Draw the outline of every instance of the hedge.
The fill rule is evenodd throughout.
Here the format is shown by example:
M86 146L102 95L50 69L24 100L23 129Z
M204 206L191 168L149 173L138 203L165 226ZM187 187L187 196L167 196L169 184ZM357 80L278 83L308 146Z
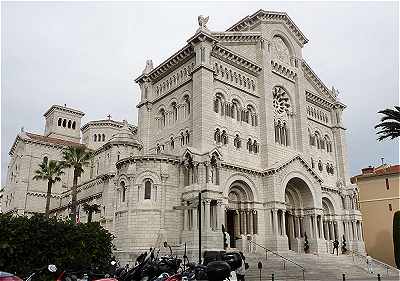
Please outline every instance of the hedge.
M0 214L0 270L13 273L23 277L28 275L34 269L42 267L50 264L54 264L60 269L65 269L76 270L84 268L99 268L103 270L108 269L113 258L112 252L113 248L112 240L113 236L98 224L100 223L74 224L70 221L65 221L54 218L47 219L42 215L35 215L30 218L23 216L13 216Z

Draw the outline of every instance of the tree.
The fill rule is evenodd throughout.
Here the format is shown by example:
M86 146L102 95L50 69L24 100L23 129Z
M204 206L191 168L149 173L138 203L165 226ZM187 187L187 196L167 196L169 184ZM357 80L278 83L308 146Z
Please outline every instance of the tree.
M86 222L90 223L92 221L92 217L93 213L99 213L100 211L100 206L99 204L95 204L89 205L88 203L84 203L83 205L83 209L86 213L88 216L88 221Z
M78 271L84 268L99 269L105 272L110 268L110 262L114 259L112 250L115 249L112 244L113 236L96 222L88 224L75 224L71 221L66 221L53 217L47 218L42 214L36 214L31 217L0 214L0 258L0 265L1 271L16 273L20 276L26 276L35 269L40 268L49 264L54 264L61 270L68 269L72 271ZM46 281L55 279L42 278L40 276L34 280ZM49 273L45 270L44 274Z
M39 169L38 169L33 173L35 174L33 178L35 180L47 180L47 188L46 201L45 214L47 218L49 215L50 203L52 187L55 182L61 181L61 177L64 173L63 171L63 167L62 163L59 162L54 160L47 161L44 159L42 163L39 165Z
M384 115L381 119L380 123L375 126L375 129L379 129L381 130L377 132L377 135L379 135L378 140L381 141L387 138L394 139L400 136L400 107L398 106L394 106L395 110L391 109L387 109L379 111L378 113L384 114Z
M393 218L393 239L394 253L396 266L400 269L400 211L396 211Z
M85 147L81 146L77 146L75 147L69 147L63 150L63 165L69 168L73 168L74 172L73 177L73 185L71 189L71 194L72 198L71 203L71 218L75 224L76 220L77 211L76 213L77 199L77 183L78 179L84 171L84 167L90 165L90 160L92 156L91 152L87 151Z

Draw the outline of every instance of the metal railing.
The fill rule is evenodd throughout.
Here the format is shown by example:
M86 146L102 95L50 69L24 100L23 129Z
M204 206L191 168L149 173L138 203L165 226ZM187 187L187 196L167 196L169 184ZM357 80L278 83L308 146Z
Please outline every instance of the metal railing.
M350 251L351 254L353 259L353 263L361 266L365 269L371 274L375 274L379 273L382 275L386 275L386 277L400 277L400 270L392 266L378 260L371 257L367 258L367 256L361 254L355 251Z
M302 273L302 277L303 281L305 281L305 268L299 264L292 260L279 254L278 253L263 246L257 243L250 240L247 241L265 250L266 254L266 259L268 259L268 253L271 253L276 256L282 259L283 263L283 267L286 272L286 262L292 264L300 269Z

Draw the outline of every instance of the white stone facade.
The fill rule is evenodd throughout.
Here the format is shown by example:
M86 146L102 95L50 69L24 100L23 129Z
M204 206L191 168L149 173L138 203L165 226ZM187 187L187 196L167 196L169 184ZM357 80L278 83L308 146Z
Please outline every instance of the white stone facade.
M341 242L344 234L350 250L364 251L360 213L357 207L357 190L350 184L347 169L345 131L341 117L345 106L337 100L337 90L329 90L302 58L302 48L308 40L285 13L260 11L238 22L225 32L213 32L207 29L205 17L199 17L199 28L193 37L189 38L186 45L156 68L148 60L146 68L136 80L141 90L141 100L138 106L138 128L110 120L92 121L82 127L82 143L94 150L95 156L80 182L78 202L96 202L102 206L101 213L94 217L116 235L116 245L121 257L128 259L140 249L159 246L164 240L176 246L186 242L190 251L196 252L198 237L198 192L202 190L202 240L204 249L222 248L222 224L231 236L231 246L247 252L257 251L245 241L250 239L272 250L303 252L305 232L312 252L328 252L335 237ZM25 180L21 186L9 181L4 196L23 196L28 189L41 185L28 180L33 176L27 166L29 161L26 155L36 155L37 161L31 165L37 166L45 148L22 141L13 146L9 170L12 174L16 161L22 164L18 172ZM59 216L68 214L69 192L57 188L52 206ZM51 159L59 159L59 149L51 148ZM16 209L30 212L28 207L21 202ZM72 179L67 178L64 185L70 186Z

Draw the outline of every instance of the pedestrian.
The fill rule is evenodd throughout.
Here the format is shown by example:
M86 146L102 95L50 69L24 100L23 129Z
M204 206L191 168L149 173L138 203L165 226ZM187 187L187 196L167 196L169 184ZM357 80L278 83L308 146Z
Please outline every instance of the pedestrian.
M245 261L245 258L242 252L239 252L240 256L241 256L242 262L241 266L237 269L236 270L237 281L245 281L245 273L248 267L248 265Z
M334 254L336 248L336 250L338 256L338 252L339 242L336 237L333 243L333 250L332 254Z

